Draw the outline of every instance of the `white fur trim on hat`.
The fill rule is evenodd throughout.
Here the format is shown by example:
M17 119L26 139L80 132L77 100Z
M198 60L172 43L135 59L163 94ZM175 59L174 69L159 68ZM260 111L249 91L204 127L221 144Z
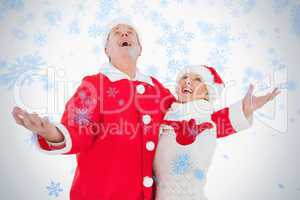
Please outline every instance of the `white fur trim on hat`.
M203 66L201 65L190 65L185 67L179 72L178 76L177 74L176 82L180 82L179 81L185 74L192 73L200 75L202 79L206 82L210 82L213 83L213 77L209 70Z

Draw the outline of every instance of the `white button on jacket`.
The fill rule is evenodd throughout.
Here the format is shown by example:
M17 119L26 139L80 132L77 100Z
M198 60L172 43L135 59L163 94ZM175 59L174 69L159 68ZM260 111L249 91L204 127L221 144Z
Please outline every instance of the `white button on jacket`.
M153 151L155 147L155 143L152 141L148 141L146 144L146 149L149 151Z
M143 179L143 183L144 187L151 187L153 184L153 179L151 177L145 176Z
M146 124L146 125L150 123L151 121L151 116L149 115L143 115L142 119L144 124Z
M145 90L145 88L142 84L138 84L140 85L137 85L136 89L139 94L144 94Z

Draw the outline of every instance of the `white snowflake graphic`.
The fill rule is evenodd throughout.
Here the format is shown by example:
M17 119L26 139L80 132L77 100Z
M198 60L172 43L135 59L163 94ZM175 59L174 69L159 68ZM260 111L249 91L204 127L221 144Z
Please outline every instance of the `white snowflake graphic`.
M104 34L106 30L104 29L106 28L101 25L95 24L93 26L92 24L89 28L88 33L91 38L96 38L100 37Z
M19 29L13 29L11 32L14 37L20 40L25 40L27 37L27 35L23 30Z
M125 102L124 101L123 99L122 99L118 101L118 105L121 106L123 106Z
M292 9L291 18L292 29L294 33L298 36L300 36L300 5Z
M36 141L37 137L36 134L31 134L30 136L25 139L25 141L31 148L35 146Z
M48 191L48 195L51 196L58 197L59 195L63 190L61 187L61 184L58 182L56 183L53 181L52 180L50 185L46 187Z
M75 112L73 119L74 122L79 125L87 125L90 121L90 114L88 109L84 108L77 108L76 107Z
M79 20L77 19L75 19L70 23L68 29L69 27L69 32L67 33L72 34L79 34L80 32L80 27Z
M47 20L49 25L51 26L55 26L59 24L61 22L62 18L62 12L58 10L53 10L55 11L47 11L44 15L44 16Z
M283 11L286 7L290 5L291 1L289 0L272 0L272 6L275 12L278 12L276 13Z
M119 13L119 2L116 0L100 0L99 3L99 11L97 13L97 19L100 23L101 22L107 19L111 16Z
M204 170L199 169L195 169L194 172L194 176L198 181L202 181L205 177L205 175L203 171Z
M191 169L191 163L189 155L187 153L183 153L176 156L176 157L172 162L172 170L173 174L177 175L181 175L186 173L187 171Z
M24 4L24 0L2 0L1 2L1 6L2 6L7 9L12 9L17 10L23 8L25 3Z
M235 17L241 16L243 14L248 14L253 11L256 5L256 0L242 0L238 1L232 0L224 0L224 6L229 10L231 15Z
M232 54L231 53L229 49L220 48L213 48L209 53L209 55L207 59L209 64L210 65L214 67L217 71L223 71L224 69L225 64L228 62L228 56Z
M164 34L163 35L158 42L166 48L167 54L168 57L172 57L174 54L179 53L184 56L188 53L189 53L188 42L189 42L194 38L194 34L190 32L186 32L184 28L184 22L180 20L173 28L170 24L162 26Z
M96 103L96 100L90 96L85 93L87 92L83 91L80 91L78 96L79 96L80 99L83 106L87 108L91 108L89 107L92 106Z
M107 91L108 96L113 98L117 97L116 96L119 92L116 88L112 87L109 87Z
M33 83L33 80L38 80L43 82L45 88L47 85L47 77L46 73L39 73L46 64L41 57L37 54L28 54L30 55L21 56L17 57L13 62L2 61L1 68L3 67L3 69L0 73L1 77L0 80L0 84L8 87L8 89L11 89L19 78L24 74L30 72L28 71L36 72L30 76L25 77L28 79L24 80L23 80L21 84L26 84ZM2 64L5 63L5 66Z
M47 38L46 34L41 33L37 33L34 37L34 42L37 46L41 46L40 47L45 45L47 42Z

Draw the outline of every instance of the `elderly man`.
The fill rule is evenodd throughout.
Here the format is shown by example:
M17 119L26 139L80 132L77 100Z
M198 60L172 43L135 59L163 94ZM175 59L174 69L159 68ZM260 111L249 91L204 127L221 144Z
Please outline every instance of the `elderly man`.
M111 29L107 37L105 52L111 62L97 74L84 77L81 84L77 89L74 95L68 100L60 123L52 124L45 118L41 118L35 113L29 113L16 106L13 111L14 118L17 123L37 134L39 147L45 152L53 154L77 154L77 166L70 194L70 200L147 200L153 199L153 189L154 183L152 171L152 165L158 139L159 127L167 110L175 100L174 96L158 81L152 77L146 76L139 72L136 64L138 58L141 54L142 48L137 33L132 26L125 24L118 24ZM241 128L235 120L239 117L251 117L252 111L249 99L244 98L243 104L234 111L229 108L229 112L220 115L220 121L228 131L237 131ZM266 97L259 102L267 102Z

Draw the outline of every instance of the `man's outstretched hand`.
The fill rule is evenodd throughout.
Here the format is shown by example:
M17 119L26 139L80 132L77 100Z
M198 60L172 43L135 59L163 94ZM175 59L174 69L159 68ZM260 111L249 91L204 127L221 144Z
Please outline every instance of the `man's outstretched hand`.
M262 107L267 103L275 98L280 92L276 87L273 91L266 94L262 96L257 96L253 95L254 88L255 87L251 84L243 100L243 110L246 117L249 118L253 113L253 112Z
M32 132L37 134L45 138L47 141L52 142L61 142L64 140L64 136L62 134L54 125L50 123L48 118L46 117L42 118L37 115L39 114L33 113L31 114L22 109L18 107L14 107L12 114L17 124L18 124L26 128Z

